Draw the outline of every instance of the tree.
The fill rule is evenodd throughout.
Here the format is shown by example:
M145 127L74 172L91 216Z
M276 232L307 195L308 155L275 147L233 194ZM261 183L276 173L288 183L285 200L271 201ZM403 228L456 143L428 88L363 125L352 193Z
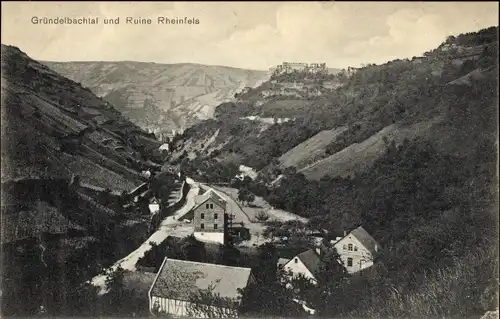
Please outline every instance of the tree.
M108 271L105 281L105 286L108 291L105 296L105 300L108 306L106 310L111 314L120 313L123 307L124 298L125 294L124 287L124 269L119 266L116 269Z
M238 266L240 263L240 257L241 253L240 252L234 245L230 243L231 244L221 245L220 244L219 249L220 259L221 263L228 266Z
M243 291L242 304L240 308L241 314L252 317L254 316L279 317L300 317L303 313L301 307L294 301L291 292L276 281L260 285L256 285L252 284L246 287Z
M343 287L346 283L349 275L338 253L335 248L329 249L321 255L317 274L318 282L318 286L317 295L313 298L312 303L314 304L313 308L317 310L320 315L324 315L333 316L337 315L342 304L343 292L342 294Z
M255 215L255 218L260 222L264 222L268 220L269 219L269 215L263 211L261 211Z
M185 260L201 262L205 262L207 258L207 254L204 243L199 241L195 238L193 234L184 239L181 245L180 249L183 256Z
M238 200L239 200L244 203L244 205L254 201L255 199L255 195L251 193L248 189L244 188L243 188L239 190L238 195Z

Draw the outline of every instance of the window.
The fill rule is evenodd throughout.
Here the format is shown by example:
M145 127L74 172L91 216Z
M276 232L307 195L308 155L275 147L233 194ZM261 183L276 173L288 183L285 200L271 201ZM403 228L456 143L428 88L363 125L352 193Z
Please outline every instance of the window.
M204 219L205 215L204 213L201 213L200 218L203 219Z
M353 251L353 245L352 244L348 244L348 249L349 251Z
M209 205L211 205L207 203L205 206L207 208L205 209L209 209Z
M343 245L343 250L346 250L346 245Z
M213 204L208 204L210 205L210 209L213 209L214 208Z
M358 251L358 247L356 246L354 246L354 251Z
M298 258L295 258L294 261L296 263L298 263Z
M214 230L218 229L218 225L216 224L214 224Z
M216 213L214 213L214 219L218 219L218 214Z
M203 231L204 229L204 224L202 224L204 223L200 224L200 227Z
M347 261L347 265L348 267L352 267L353 265L353 259L352 258L348 258Z

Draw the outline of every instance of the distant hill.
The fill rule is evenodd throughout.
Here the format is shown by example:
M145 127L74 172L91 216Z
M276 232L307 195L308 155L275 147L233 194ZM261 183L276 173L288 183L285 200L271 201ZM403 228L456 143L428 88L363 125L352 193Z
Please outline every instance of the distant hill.
M169 131L173 129L187 128L203 120L213 118L215 107L224 102L232 100L234 95L246 87L253 87L257 86L270 77L267 71L250 70L221 66L214 66L195 64L164 64L122 61L124 62L52 62L44 61L43 63L59 73L87 87L98 96L111 103L128 118L144 129Z

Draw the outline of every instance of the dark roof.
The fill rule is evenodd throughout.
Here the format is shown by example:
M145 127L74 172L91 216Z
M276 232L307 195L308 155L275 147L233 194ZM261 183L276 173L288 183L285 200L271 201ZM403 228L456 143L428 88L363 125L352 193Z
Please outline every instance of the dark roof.
M310 249L299 254L297 256L312 274L316 276L318 268L319 267L320 259L319 255L317 253L314 249Z
M375 249L376 246L379 246L375 239L361 226L360 226L349 233L354 236L357 240L361 242L362 245L372 253L376 252L377 250L381 247L378 247L378 249Z
M210 285L216 285L212 293L220 294L220 297L231 298L239 298L238 288L242 289L246 287L251 275L251 269L214 264L203 263L165 258L163 263L151 288L150 295L171 299L188 301L191 296L197 293L201 290L207 289Z

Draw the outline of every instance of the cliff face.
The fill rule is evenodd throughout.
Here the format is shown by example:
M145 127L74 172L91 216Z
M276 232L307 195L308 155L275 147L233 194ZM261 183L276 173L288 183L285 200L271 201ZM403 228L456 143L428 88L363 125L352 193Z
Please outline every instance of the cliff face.
M154 131L165 131L169 132L173 129L187 128L206 119L213 118L215 107L220 104L232 100L234 95L246 87L255 87L270 76L266 71L249 70L219 66L211 66L195 64L166 64L131 62L42 62L47 66L87 87L97 95L116 106L124 115L143 128Z

